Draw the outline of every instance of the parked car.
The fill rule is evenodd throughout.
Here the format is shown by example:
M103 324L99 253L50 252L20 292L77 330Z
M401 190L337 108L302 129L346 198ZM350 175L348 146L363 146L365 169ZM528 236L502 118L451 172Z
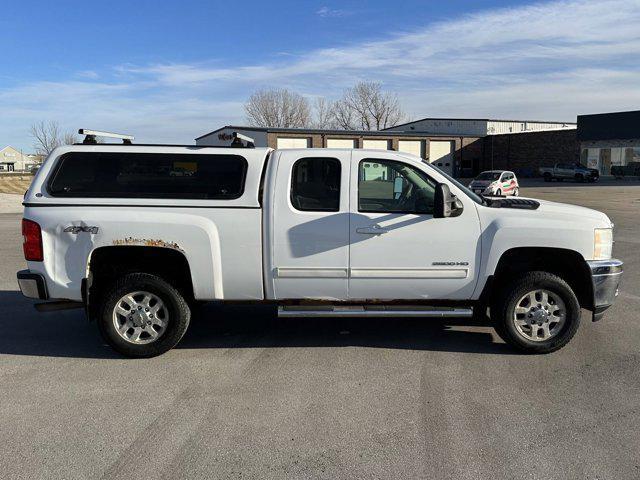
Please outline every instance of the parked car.
M491 196L499 196L506 195L519 196L519 186L518 181L514 173L510 171L498 170L492 170L490 171L485 171L480 174L469 184L469 187L474 193Z
M579 182L596 182L599 178L599 170L585 167L579 163L572 164L564 163L557 163L552 167L541 167L539 170L540 175L544 178L545 181L550 182L554 179L561 182L566 179L570 179Z
M98 144L63 146L53 150L35 177L24 199L23 248L28 268L16 274L23 295L46 301L36 306L44 311L83 307L108 344L123 355L145 358L166 352L180 341L189 325L194 310L205 301L273 304L281 317L485 317L488 309L497 332L506 342L525 352L542 353L557 350L571 340L579 325L582 307L591 311L593 320L598 320L615 299L623 263L611 258L613 224L604 213L582 207L522 198L482 198L421 158L400 152L358 149L289 149L249 148L250 142L243 148ZM175 162L193 164L198 176L172 177ZM118 172L142 165L158 174L119 176Z

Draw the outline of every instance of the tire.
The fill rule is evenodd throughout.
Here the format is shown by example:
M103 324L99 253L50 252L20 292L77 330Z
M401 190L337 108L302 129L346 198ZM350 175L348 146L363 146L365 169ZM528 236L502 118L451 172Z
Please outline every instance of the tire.
M543 176L544 181L546 182L550 182L552 181L552 177L551 174L547 173L546 172Z
M190 323L191 313L187 301L177 289L160 277L144 273L130 273L116 280L106 294L102 296L98 310L97 321L100 333L105 341L117 352L128 357L144 358L160 355L177 345L184 335ZM116 324L121 325L120 329L123 333L119 333ZM127 324L131 327L125 331Z
M517 196L515 197L519 196L519 189L520 188L516 187L513 192L513 196Z
M550 353L561 348L569 342L578 329L581 315L579 302L570 286L559 277L550 273L537 271L526 273L517 280L507 282L495 297L490 310L492 322L497 333L506 343L523 352L534 354ZM544 306L539 309L537 304L530 305L530 292L546 291L549 299L545 302L543 295L534 294L535 301Z
M501 189L497 189L495 193L495 196L501 196L502 194L502 193Z
M575 176L576 182L583 183L584 181L584 176L582 174L578 174Z

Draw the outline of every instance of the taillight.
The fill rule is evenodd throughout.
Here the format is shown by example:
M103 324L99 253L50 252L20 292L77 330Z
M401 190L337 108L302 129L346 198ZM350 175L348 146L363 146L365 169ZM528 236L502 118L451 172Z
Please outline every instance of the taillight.
M24 256L27 261L43 261L43 251L41 229L38 223L23 218L22 223L23 245Z

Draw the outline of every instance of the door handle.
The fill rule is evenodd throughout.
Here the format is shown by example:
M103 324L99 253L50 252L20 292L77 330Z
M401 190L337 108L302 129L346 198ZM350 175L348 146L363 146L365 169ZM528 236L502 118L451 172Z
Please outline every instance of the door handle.
M357 228L356 232L360 234L374 235L378 235L382 234L387 233L390 231L378 225L372 225L374 226Z

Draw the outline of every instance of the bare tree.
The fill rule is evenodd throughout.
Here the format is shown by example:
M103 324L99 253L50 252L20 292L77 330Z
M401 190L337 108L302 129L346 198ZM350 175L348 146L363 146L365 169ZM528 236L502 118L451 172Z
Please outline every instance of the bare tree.
M313 105L314 109L314 119L313 124L315 128L322 129L331 129L336 127L336 122L335 107L334 103L328 101L323 97L317 97L315 100Z
M42 121L32 125L30 129L30 134L34 141L34 147L37 154L45 156L49 155L55 148L62 145L76 143L77 139L76 135L72 133L61 133L61 131L58 123L54 121L46 122Z
M284 89L274 89L270 90L261 90L252 94L244 107L249 124L254 126L273 127L295 128L308 126L311 122L311 110L308 100L300 94Z
M383 91L381 83L371 82L360 82L352 88L345 91L342 98L335 103L335 121L341 128L348 129L378 130L396 125L404 119L405 115L400 106L397 95Z
M75 143L79 143L80 141L79 137L74 133L72 132L68 132L63 135L63 137L62 144L67 145L71 145Z

